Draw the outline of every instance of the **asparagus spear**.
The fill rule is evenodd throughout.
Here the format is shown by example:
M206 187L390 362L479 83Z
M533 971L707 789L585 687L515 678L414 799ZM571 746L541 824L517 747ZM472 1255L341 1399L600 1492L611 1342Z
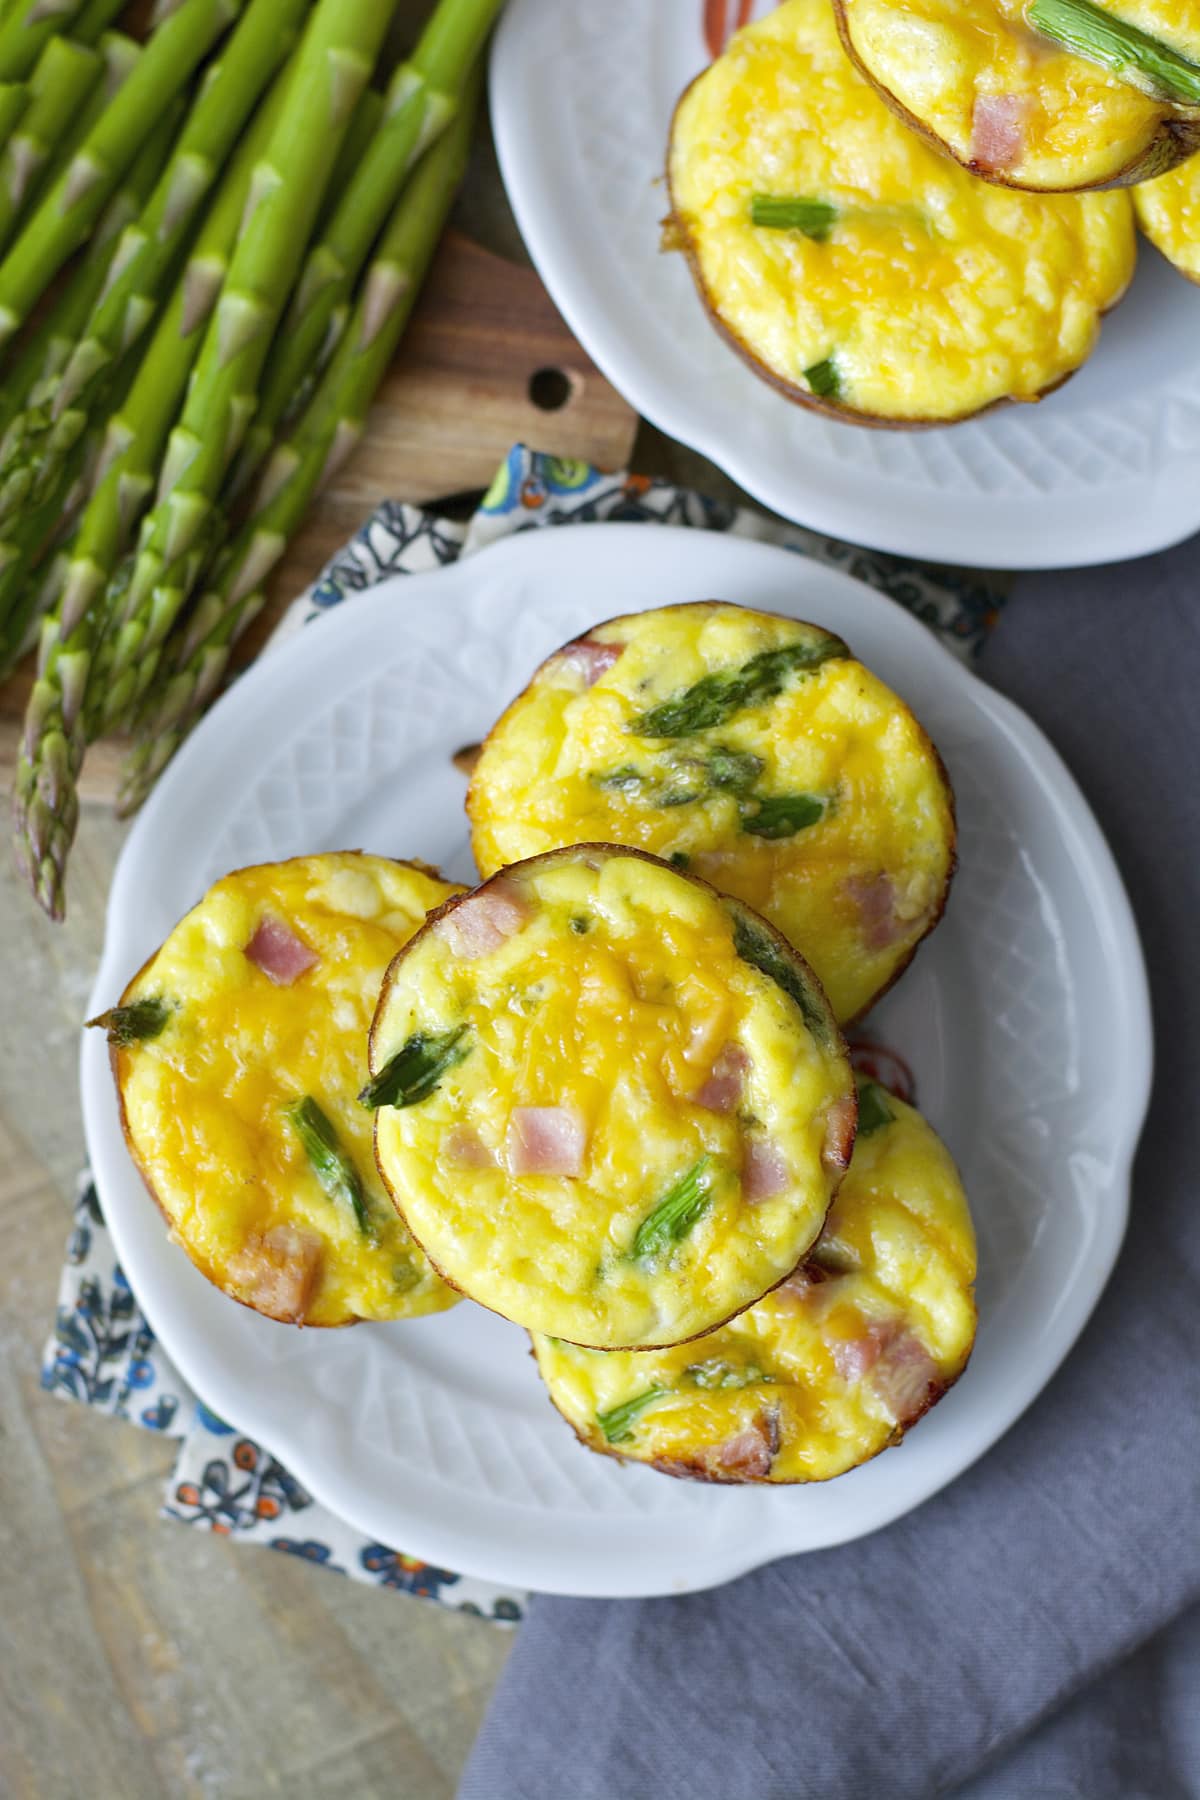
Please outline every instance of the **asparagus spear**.
M6 146L13 132L21 120L28 106L30 97L29 85L24 82L0 82L0 146Z
M779 695L793 672L809 673L831 658L844 658L849 654L845 643L834 634L813 631L808 638L757 654L738 669L706 675L679 694L629 721L625 729L634 736L669 739L687 737L722 724L739 712Z
M53 609L43 625L37 676L27 710L16 775L14 827L18 857L42 906L54 917L62 917L62 874L77 821L76 781L87 741L84 702L105 616L101 601L138 512L150 499L155 471L223 281L258 161L276 121L289 74L286 70L232 162L120 412L109 422L104 470L63 568Z
M876 1082L859 1077L857 1081L858 1099L858 1138L863 1138L892 1122L895 1116L888 1103L886 1091Z
M284 308L353 109L367 83L388 22L388 8L375 0L320 0L298 54L295 77L268 149L254 174L246 218L179 422L172 433L161 473L158 502L144 522L123 608L125 622L111 646L111 667L101 698L100 718L105 728L122 719L151 674L162 642L199 571L195 553L202 533L211 529L214 506L223 478L254 410L259 379L273 333Z
M11 136L0 159L0 248L9 241L25 202L34 197L37 180L67 128L77 117L81 106L98 79L104 62L99 53L67 38L50 39L30 80L30 102L17 131Z
M436 9L410 59L397 69L389 86L384 124L367 149L316 247L310 254L265 371L262 396L240 458L236 487L240 487L266 456L280 421L293 413L339 309L343 308L395 198L420 154L443 131L460 104L463 89L499 9L500 0L458 0L454 7Z
M133 1043L147 1041L160 1035L166 1024L171 1008L162 996L151 996L112 1008L87 1022L88 1028L105 1028L109 1044L115 1047L127 1047Z
M1079 56L1107 68L1125 82L1157 98L1189 106L1200 105L1200 66L1136 27L1085 0L1032 0L1025 13L1030 26Z
M189 79L214 42L238 14L245 0L184 0L184 5L163 24L147 44L132 75L88 135L24 227L0 267L0 342L13 334L72 251L85 238L147 134Z
M393 213L368 270L351 324L294 434L278 448L265 472L258 506L217 564L214 578L180 636L180 654L156 709L145 720L123 770L117 809L123 814L135 810L214 692L225 671L231 647L263 602L263 584L322 482L361 437L371 401L391 361L414 304L467 161L478 84L471 85L452 127L422 160Z
M462 1041L467 1030L465 1025L437 1033L419 1032L410 1037L402 1047L365 1086L358 1096L360 1104L372 1111L384 1105L403 1109L423 1101L436 1089L444 1075L464 1060L469 1053L471 1045Z
M0 26L0 79L7 81L21 81L32 72L48 42L67 27L79 8L79 0L25 0Z
M667 1387L656 1384L607 1410L596 1414L596 1423L608 1443L613 1444L631 1441L634 1435L634 1427L645 1410L657 1400L667 1395L670 1391Z
M684 1239L707 1210L711 1202L712 1179L711 1175L712 1157L706 1153L680 1177L638 1227L630 1254L637 1261L653 1260Z
M350 1207L362 1236L376 1242L378 1233L371 1215L362 1181L351 1159L338 1139L336 1129L317 1101L310 1096L306 1096L286 1109L286 1116L296 1134L318 1182L331 1200Z
M807 197L786 197L757 193L751 196L751 223L757 227L799 231L816 241L825 241L838 215L838 208L829 202Z
M0 525L8 512L6 482L15 469L28 472L23 489L36 502L56 479L60 463L89 421L107 403L118 362L154 316L162 283L248 116L294 40L307 0L252 0L192 110L144 213L126 232L118 248L114 272L51 396L16 422L0 470Z

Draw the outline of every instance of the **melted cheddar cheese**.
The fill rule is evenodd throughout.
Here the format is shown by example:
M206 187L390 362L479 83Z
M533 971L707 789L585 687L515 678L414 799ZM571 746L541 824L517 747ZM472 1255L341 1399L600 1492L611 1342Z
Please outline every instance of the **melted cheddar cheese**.
M512 868L428 926L396 960L388 976L372 1033L371 1068L383 1075L416 1046L453 1043L452 1060L412 1104L381 1104L375 1133L378 1164L414 1234L443 1275L472 1298L523 1325L598 1346L678 1343L741 1310L793 1269L821 1228L853 1135L853 1088L843 1043L810 972L761 922L655 860L592 845ZM521 1138L528 1120L566 1136L565 1158L530 1167ZM743 1073L737 1097L705 1102L704 1084L734 1052ZM774 1192L752 1199L750 1171L764 1154L777 1164ZM500 907L504 941L491 943L486 921Z
M366 1078L366 1036L386 967L432 909L459 891L421 868L346 852L243 869L220 880L174 930L128 988L121 1002L162 1001L167 1020L157 1034L112 1050L129 1146L175 1237L204 1275L235 1298L275 1316L295 1316L277 1295L303 1295L298 1322L318 1326L407 1317L444 1309L458 1299L436 1276L397 1215L374 1168L371 1116L355 1098ZM362 1184L368 1229L322 1186L285 1110L306 1096L318 1102ZM292 934L316 959L293 980L279 985L246 954L264 920ZM310 1256L306 1275L275 1264L291 1247Z
M1095 346L1101 315L1121 298L1135 267L1135 236L1129 195L1119 193L1044 198L980 182L904 126L852 66L841 45L828 0L787 0L776 11L736 35L724 55L688 89L676 110L668 156L674 223L714 320L758 370L799 400L878 422L953 422L1005 399L1033 401L1077 369ZM752 222L754 198L812 200L832 211L820 237Z
M975 1333L975 1242L967 1204L953 1160L926 1121L893 1096L875 1088L864 1102L852 1164L805 1270L717 1332L666 1352L600 1355L536 1334L534 1352L553 1401L586 1445L601 1452L653 1464L673 1474L720 1481L802 1482L828 1479L864 1462L898 1438L958 1378L968 1358Z
M907 706L843 646L816 666L787 673L775 694L754 695L713 724L671 739L640 734L647 713L709 680L734 679L765 654L830 639L816 627L715 601L649 611L596 626L581 643L593 657L598 646L620 654L597 675L573 644L548 659L487 737L467 798L477 862L484 873L558 846L595 840L628 844L676 861L765 915L800 951L819 978L840 1021L857 1016L893 980L941 914L954 860L954 813L949 785L935 750ZM812 801L788 812L787 797Z

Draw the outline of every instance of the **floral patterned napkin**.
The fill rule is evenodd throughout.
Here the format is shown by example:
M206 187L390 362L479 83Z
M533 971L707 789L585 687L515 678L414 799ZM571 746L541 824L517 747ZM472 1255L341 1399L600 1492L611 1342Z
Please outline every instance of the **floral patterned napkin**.
M116 1260L94 1183L82 1176L59 1291L55 1327L44 1353L41 1385L50 1391L180 1441L179 1453L164 1494L163 1515L191 1526L289 1553L362 1581L424 1597L510 1625L521 1618L526 1595L419 1561L402 1550L370 1541L314 1500L269 1451L214 1415L188 1386L157 1342ZM387 576L435 569L519 530L605 521L660 523L744 535L774 542L864 580L924 620L965 657L979 650L1001 604L1001 592L979 576L915 568L674 486L628 473L604 474L590 465L513 447L472 519L464 525L403 502L384 502L282 619L271 645Z

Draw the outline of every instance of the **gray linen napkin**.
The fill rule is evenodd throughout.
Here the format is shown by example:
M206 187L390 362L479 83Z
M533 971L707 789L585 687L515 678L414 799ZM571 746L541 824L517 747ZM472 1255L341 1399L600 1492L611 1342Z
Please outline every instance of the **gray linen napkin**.
M521 1633L465 1773L459 1800L932 1800L1189 1800L1200 1794L1200 1622L1200 1506L1200 982L1200 785L1196 780L1200 621L1194 600L1199 540L1160 557L1104 570L1030 577L1019 582L982 664L983 673L1031 713L1057 743L1095 808L1127 880L1148 956L1156 1019L1158 1067L1150 1117L1136 1164L1131 1232L1110 1285L1078 1346L1038 1402L987 1457L926 1506L869 1539L769 1566L717 1592L640 1603L538 1598Z

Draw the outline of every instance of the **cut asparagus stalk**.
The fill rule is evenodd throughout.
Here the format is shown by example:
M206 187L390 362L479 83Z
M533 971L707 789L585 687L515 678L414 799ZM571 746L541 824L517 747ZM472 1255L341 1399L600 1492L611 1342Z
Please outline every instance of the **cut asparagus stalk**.
M389 8L374 0L320 0L298 53L298 64L279 121L253 179L248 212L178 425L171 434L155 507L144 522L125 604L126 627L113 644L111 666L102 699L105 727L123 719L151 678L162 642L200 569L194 553L204 532L210 531L218 492L256 404L259 380L272 336L287 301L354 106L366 86L387 27ZM161 28L168 31L182 12Z
M46 7L42 0L23 0L0 26L0 81L21 81L31 74L47 44L57 35L65 31L79 8L79 0L63 0L62 4Z
M759 653L733 672L708 674L679 695L632 719L625 730L640 737L669 739L687 737L725 723L731 716L781 694L792 672L810 673L831 658L845 658L849 653L843 641L832 634L823 633L817 637Z
M147 715L124 769L118 805L122 814L136 809L220 682L233 644L263 603L263 584L326 475L338 465L362 434L370 405L405 328L466 165L478 91L478 82L469 87L453 126L421 162L394 211L367 272L351 324L293 436L280 446L266 469L256 509L217 564L213 580L180 635L179 654L153 713Z
M879 1084L869 1080L859 1079L857 1084L858 1094L858 1118L857 1137L862 1138L892 1122L894 1115L889 1105L885 1091Z
M182 89L212 45L240 11L244 0L184 0L184 4L163 24L147 44L131 76L91 130L20 233L0 267L0 342L12 335L74 249L84 241L125 170L129 167L147 134Z
M686 1237L710 1206L712 1194L712 1156L701 1156L673 1185L637 1229L630 1254L634 1261L655 1260Z
M0 467L0 526L7 513L5 481L13 462L28 473L28 491L34 502L48 491L70 446L109 399L118 361L155 316L161 287L254 105L293 44L307 0L252 0L190 114L142 216L125 232L117 251L116 272L107 285L47 405L37 407L15 424Z
M815 824L824 817L827 807L827 801L821 796L803 793L769 796L744 807L741 814L741 829L744 833L771 840L789 837Z
M286 1115L323 1190L336 1203L350 1207L362 1236L374 1241L377 1235L361 1179L351 1159L339 1141L335 1127L319 1104L309 1095L286 1109Z
M596 1414L596 1422L607 1443L614 1444L630 1441L634 1434L633 1428L643 1414L654 1402L668 1394L670 1390L662 1385L655 1385L607 1410Z
M829 1033L826 1014L817 997L809 988L795 962L766 928L753 925L739 909L734 918L734 945L736 954L771 980L798 1006L807 1027L822 1044L829 1044Z
M65 38L51 38L40 58L30 83L30 102L18 130L11 135L0 160L0 249L8 243L26 203L35 198L40 178L54 149L75 119L104 67L100 53Z
M825 241L838 216L838 208L828 202L813 198L775 196L755 193L751 199L751 223L758 227L786 230L797 230L816 241Z
M133 1043L148 1041L160 1035L172 1010L163 997L148 997L122 1006L117 1006L86 1022L89 1028L101 1028L106 1031L109 1044L116 1047L127 1047Z
M277 91L289 83L286 70L234 158L199 234L171 302L155 332L120 412L109 422L106 467L87 506L61 577L56 602L42 629L38 672L27 709L16 774L14 820L17 855L41 904L54 917L62 917L62 880L79 813L75 786L87 741L85 702L105 618L106 588L142 507L149 503L156 469L226 272L259 158L278 115Z
M803 372L813 394L823 398L836 398L840 396L842 389L841 377L835 361L831 356L811 366Z
M388 88L384 122L365 151L306 266L264 374L263 392L239 462L238 487L259 467L284 416L294 416L305 396L306 380L328 338L331 322L344 307L370 250L416 159L444 130L460 103L463 89L494 21L502 0L458 0L454 7L436 9L410 59L398 68Z
M471 1048L470 1042L463 1042L468 1028L464 1025L439 1033L416 1032L358 1094L359 1103L370 1111L385 1106L401 1109L423 1101L436 1089L445 1075L465 1059Z
M0 87L0 147L5 147L26 112L30 97L29 85L24 82L1 82Z
M1025 15L1030 27L1081 57L1104 67L1128 84L1161 99L1188 106L1200 105L1200 65L1115 15L1091 4L1091 0L1031 0Z

